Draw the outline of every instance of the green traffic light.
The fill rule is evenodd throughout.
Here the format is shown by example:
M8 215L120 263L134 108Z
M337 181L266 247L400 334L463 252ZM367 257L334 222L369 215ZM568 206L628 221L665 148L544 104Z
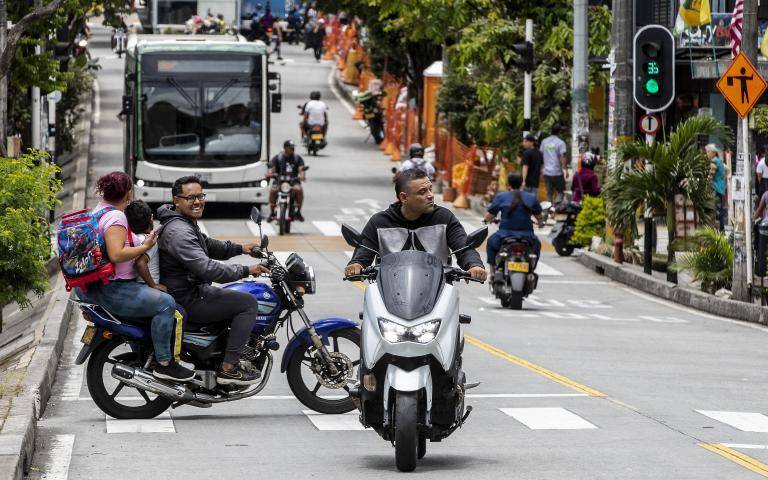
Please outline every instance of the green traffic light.
M659 85L657 80L652 78L653 79L648 79L645 84L645 89L648 94L654 95L659 93Z

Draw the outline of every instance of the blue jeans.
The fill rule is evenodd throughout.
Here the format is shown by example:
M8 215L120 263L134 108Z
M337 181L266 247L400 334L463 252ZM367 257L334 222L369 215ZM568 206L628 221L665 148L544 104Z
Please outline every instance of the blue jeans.
M487 260L490 266L495 266L495 257L500 249L504 239L511 236L530 239L532 244L533 253L540 257L541 243L533 231L521 231L500 229L489 238L486 245L487 249Z
M83 301L100 305L117 316L134 317L152 317L151 326L151 335L157 362L171 361L171 343L176 320L174 316L176 307L175 300L168 294L136 281L110 281L107 285L96 284L90 285L87 292L76 289L78 297Z

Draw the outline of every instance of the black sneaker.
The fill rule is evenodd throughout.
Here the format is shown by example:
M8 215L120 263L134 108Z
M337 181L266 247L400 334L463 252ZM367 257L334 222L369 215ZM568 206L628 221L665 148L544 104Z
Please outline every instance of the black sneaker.
M224 385L234 384L235 385L248 385L257 383L261 373L257 371L246 371L240 364L233 369L228 371L220 368L217 374L217 383Z
M305 220L303 216L300 212L296 212L294 216L295 220L299 221L300 222L304 222Z
M153 368L153 376L160 379L182 382L191 381L195 376L195 372L175 362L171 362L166 366L158 364Z

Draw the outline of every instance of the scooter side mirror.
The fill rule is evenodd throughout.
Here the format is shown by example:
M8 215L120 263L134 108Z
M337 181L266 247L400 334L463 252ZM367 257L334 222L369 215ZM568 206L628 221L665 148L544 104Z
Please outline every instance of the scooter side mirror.
M261 225L262 220L262 216L259 208L255 206L251 209L250 217L252 221L258 225Z
M466 244L466 248L477 248L482 245L483 241L487 238L488 234L488 227L484 226L468 234Z
M396 167L392 167L391 170L392 173L395 174L397 173L398 169Z
M342 224L341 229L342 235L348 245L356 248L360 246L361 240L361 234L353 228L346 224Z
M260 247L262 250L267 249L269 242L268 238L266 235L262 235L260 246Z

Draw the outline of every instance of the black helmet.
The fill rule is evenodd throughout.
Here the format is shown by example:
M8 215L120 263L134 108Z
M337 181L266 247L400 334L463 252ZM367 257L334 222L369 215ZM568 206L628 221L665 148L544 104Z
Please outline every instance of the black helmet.
M321 92L319 91L312 91L310 94L310 99L313 100L320 100L321 98Z
M584 167L592 169L596 166L598 158L596 154L589 152L585 152L581 162L582 167Z
M423 158L424 156L424 148L421 144L417 143L415 143L410 145L409 150L409 157L412 158L418 157Z

